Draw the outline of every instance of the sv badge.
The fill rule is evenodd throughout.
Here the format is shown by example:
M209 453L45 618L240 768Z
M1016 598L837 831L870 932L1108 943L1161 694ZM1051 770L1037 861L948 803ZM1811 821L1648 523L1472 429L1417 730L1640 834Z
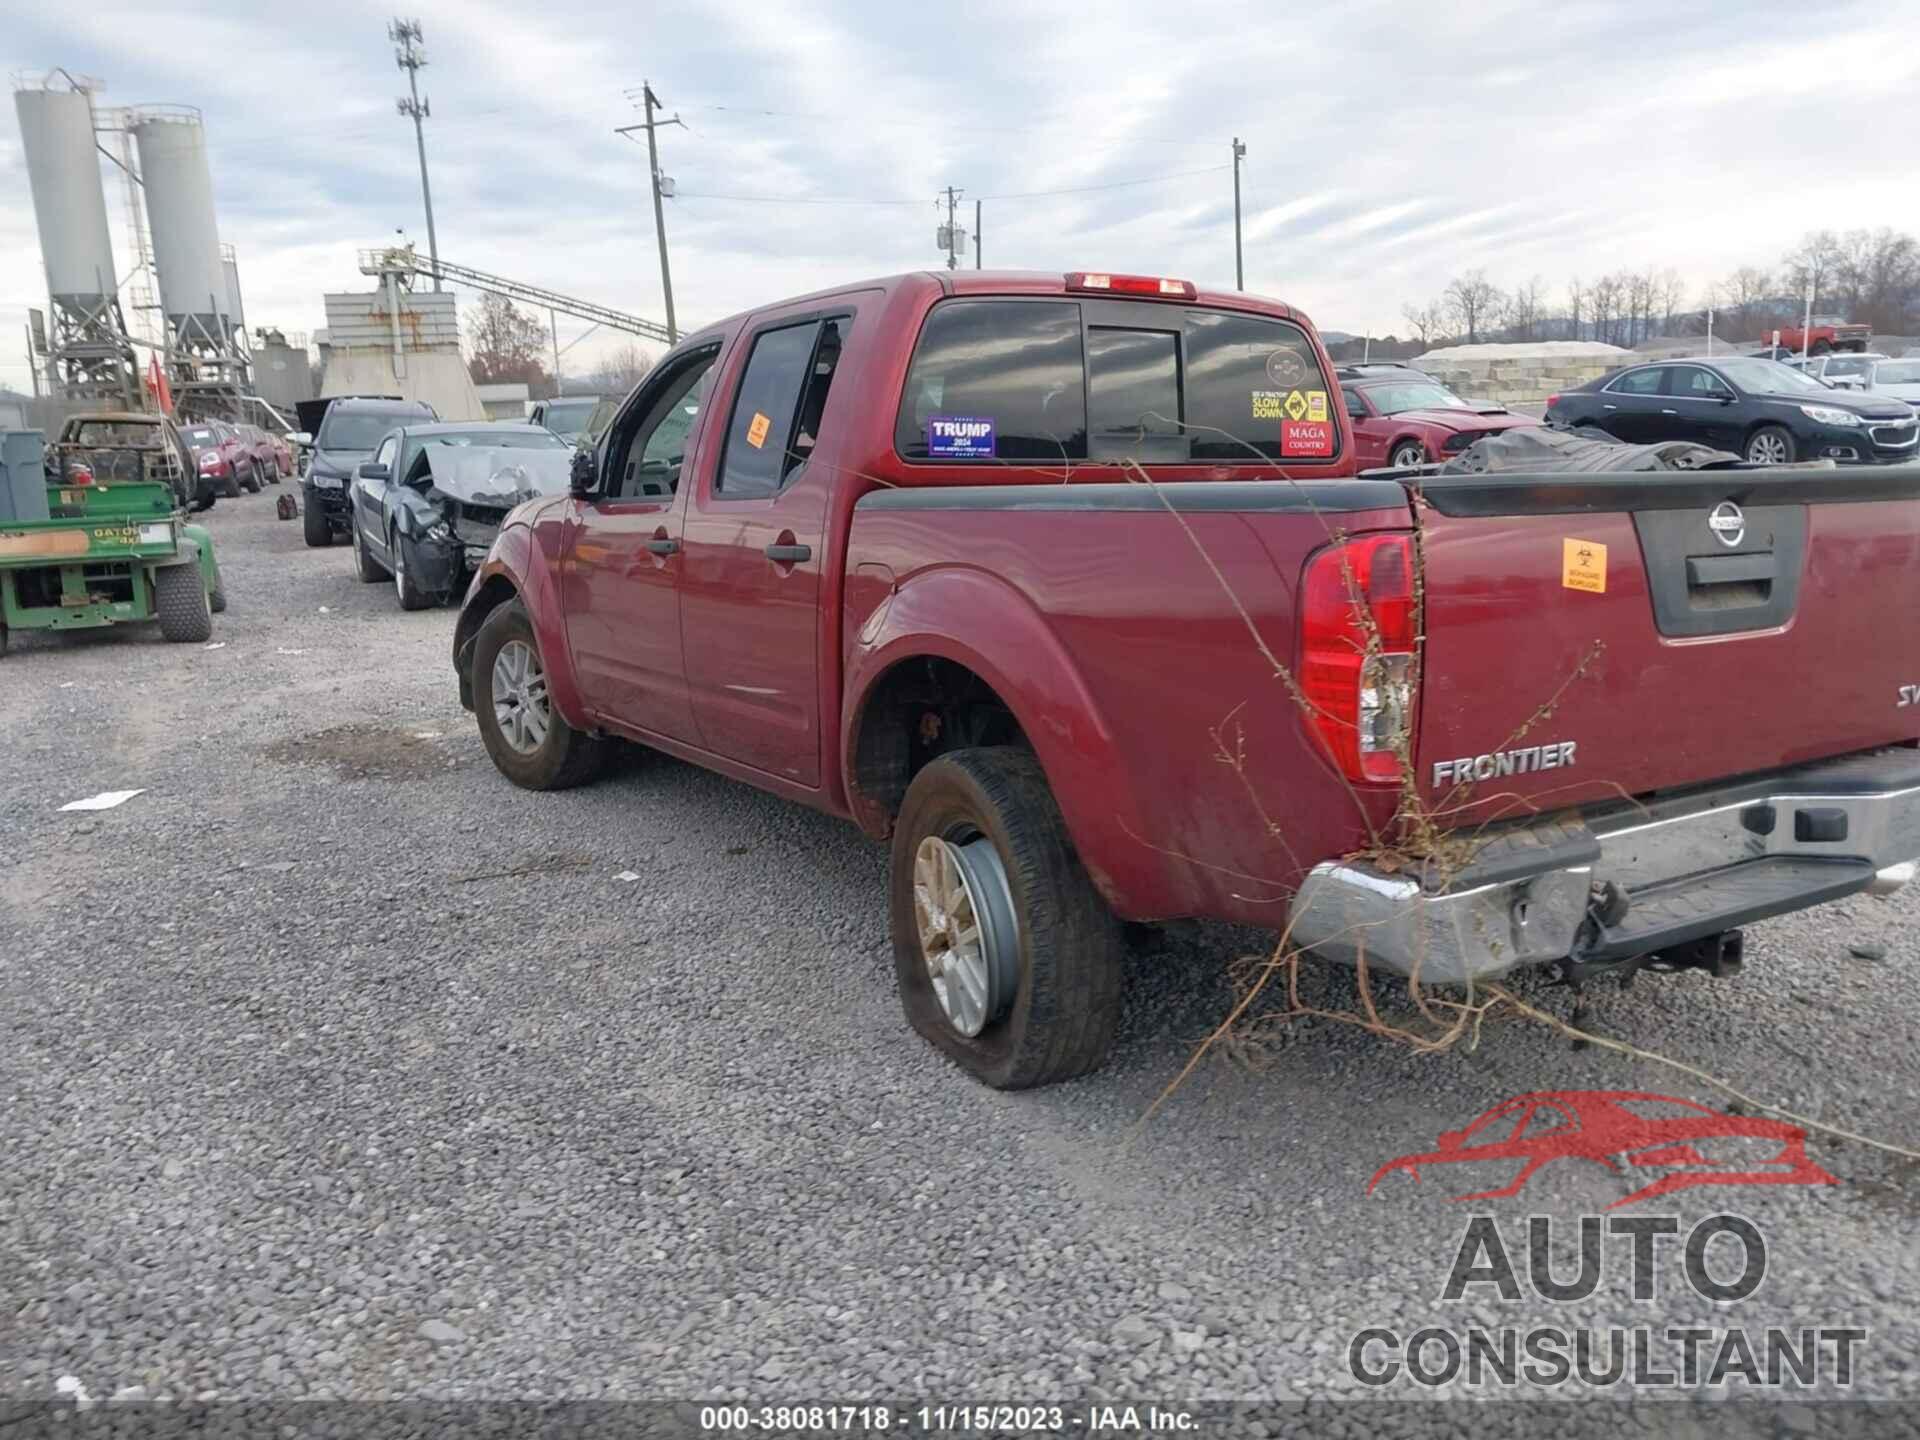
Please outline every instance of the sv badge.
M1920 685L1904 685L1899 688L1899 697L1896 703L1896 708L1908 707L1920 703Z

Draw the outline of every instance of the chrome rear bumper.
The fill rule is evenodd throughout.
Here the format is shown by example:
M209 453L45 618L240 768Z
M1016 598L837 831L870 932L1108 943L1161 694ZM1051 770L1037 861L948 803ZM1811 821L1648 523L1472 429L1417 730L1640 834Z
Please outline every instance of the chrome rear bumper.
M1449 878L1385 873L1363 862L1331 862L1315 866L1293 901L1291 942L1330 956L1440 984L1456 984L1570 956L1599 960L1651 953L1704 935L1859 892L1888 895L1912 878L1920 857L1920 751L1902 748L1859 755L1640 805L1559 816L1492 832L1467 866ZM1623 914L1617 897L1603 918L1592 897L1609 884L1626 899Z

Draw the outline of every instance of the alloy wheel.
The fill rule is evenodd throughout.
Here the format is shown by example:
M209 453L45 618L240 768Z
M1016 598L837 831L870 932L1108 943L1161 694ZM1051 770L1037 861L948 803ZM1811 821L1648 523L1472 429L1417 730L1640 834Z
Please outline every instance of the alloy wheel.
M515 752L528 755L538 752L552 725L546 678L535 650L525 641L513 638L501 647L492 665L492 700L498 731Z
M949 1023L962 1036L975 1037L1005 1011L1018 985L1017 937L1010 887L997 851L990 839L978 835L959 844L932 834L921 841L915 855L913 879L914 907L922 955L937 1002Z

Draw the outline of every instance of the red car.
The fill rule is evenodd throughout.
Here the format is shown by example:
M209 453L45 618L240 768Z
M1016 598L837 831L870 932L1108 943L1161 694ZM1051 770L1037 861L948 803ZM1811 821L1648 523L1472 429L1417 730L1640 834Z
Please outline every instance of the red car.
M262 484L277 484L292 473L291 452L285 444L260 427L248 423L234 427L251 455L255 473Z
M1920 843L1920 707L1896 704L1920 634L1920 476L1840 473L1559 475L1550 486L1455 474L1412 478L1359 478L1335 372L1305 315L1279 302L1156 276L962 271L877 279L776 303L695 330L667 353L572 460L568 494L502 478L462 501L459 532L474 572L451 647L461 696L498 771L533 791L586 782L623 738L853 821L892 850L885 884L898 988L909 1024L965 1072L1004 1089L1068 1078L1096 1067L1117 1030L1125 975L1120 923L1194 916L1289 930L1294 943L1439 985L1551 962L1662 954L1754 919L1905 881ZM1449 887L1368 861L1412 788L1475 857ZM760 862L805 875L798 850Z
M261 472L250 446L232 425L218 421L205 421L182 427L182 436L193 453L199 472L212 480L221 493L230 498L237 497L242 491L255 492L261 488Z
M1606 1206L1614 1209L1683 1189L1717 1185L1829 1185L1838 1181L1806 1155L1804 1130L1779 1120L1726 1114L1692 1101L1645 1092L1563 1091L1521 1095L1494 1106L1463 1129L1441 1133L1437 1150L1398 1157L1377 1171L1368 1185L1369 1194L1389 1174L1403 1170L1418 1183L1423 1165L1500 1162L1518 1165L1514 1178L1502 1187L1452 1197L1459 1202L1515 1196L1538 1169L1559 1158L1589 1161L1620 1174L1625 1169L1668 1172Z
M1402 468L1449 459L1486 434L1542 422L1497 406L1476 404L1461 398L1423 372L1405 366L1341 366L1339 376L1347 412L1354 425L1356 462L1361 469L1389 466Z

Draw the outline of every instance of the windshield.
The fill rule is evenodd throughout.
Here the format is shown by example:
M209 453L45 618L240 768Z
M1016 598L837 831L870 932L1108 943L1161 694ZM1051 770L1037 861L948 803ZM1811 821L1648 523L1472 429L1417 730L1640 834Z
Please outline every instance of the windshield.
M318 448L325 450L358 451L373 451L387 432L408 419L418 418L416 414L348 413L330 412L317 439Z
M202 426L184 430L182 433L190 448L196 450L218 447L220 441L216 433L209 427Z
M1724 374L1743 390L1758 393L1782 393L1825 392L1831 389L1818 380L1780 363L1755 357L1737 357L1715 362Z
M1826 374L1847 376L1864 374L1870 369L1872 362L1865 359L1854 357L1836 357L1829 360L1826 369Z
M544 423L548 429L561 436L572 437L581 434L586 428L600 402L599 397L590 397L581 399L549 402L546 408Z
M1873 379L1875 384L1913 384L1920 383L1920 361L1893 361L1880 363L1874 371Z
M448 446L520 449L566 448L566 442L557 435L545 430L510 430L481 428L470 431L421 436L419 442L423 447Z
M1363 393L1379 413L1388 415L1416 409L1470 409L1468 403L1439 384L1430 382L1411 382L1363 387Z

